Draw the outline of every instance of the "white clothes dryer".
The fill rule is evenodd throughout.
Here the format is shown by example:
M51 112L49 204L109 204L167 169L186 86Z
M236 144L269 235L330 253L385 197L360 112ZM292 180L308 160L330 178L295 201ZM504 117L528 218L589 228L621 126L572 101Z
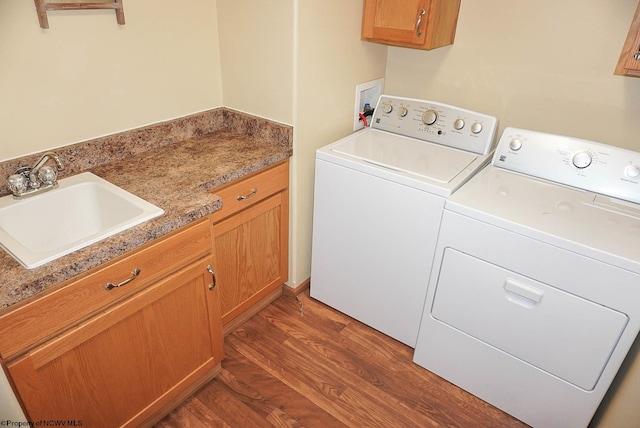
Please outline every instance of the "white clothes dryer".
M584 427L588 425L640 330L640 153L584 140L507 127L500 139L491 164L466 183L446 203L414 357L416 363L535 427Z
M410 346L415 346L430 269L445 199L489 162L497 125L497 118L436 102L382 95L378 101L370 127L317 150L316 159L310 296Z

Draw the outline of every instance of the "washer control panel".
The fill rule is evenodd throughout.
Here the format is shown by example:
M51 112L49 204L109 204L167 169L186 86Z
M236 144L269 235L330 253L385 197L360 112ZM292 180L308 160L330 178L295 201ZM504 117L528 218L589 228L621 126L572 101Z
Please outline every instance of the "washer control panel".
M480 113L436 102L431 101L382 95L379 99L371 121L371 127L386 131L484 155L490 153L494 145L498 122L497 118Z
M497 145L492 161L494 166L525 174L640 204L640 153L622 148L582 139L508 127L504 131Z

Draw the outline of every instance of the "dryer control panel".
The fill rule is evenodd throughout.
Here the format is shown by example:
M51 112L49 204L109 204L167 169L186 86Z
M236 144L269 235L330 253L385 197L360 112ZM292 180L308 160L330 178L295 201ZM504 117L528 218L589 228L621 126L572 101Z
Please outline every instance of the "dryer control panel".
M504 131L499 141L492 160L494 166L613 197L633 202L640 203L640 153L622 148L582 139L508 127Z
M382 95L379 99L371 121L371 127L385 131L484 155L489 154L493 148L497 129L497 118L487 115L453 106L431 101Z

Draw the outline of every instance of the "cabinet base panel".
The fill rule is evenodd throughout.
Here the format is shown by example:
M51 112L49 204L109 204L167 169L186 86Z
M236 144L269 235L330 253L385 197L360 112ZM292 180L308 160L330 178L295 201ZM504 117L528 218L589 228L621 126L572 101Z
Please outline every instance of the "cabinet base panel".
M274 301L283 294L284 283L278 287L244 311L239 315L223 325L223 335L226 336L256 314Z
M186 401L186 400L219 374L222 368L220 363L219 363L209 371L196 382L195 382L182 392L155 412L153 415L140 425L141 428L150 428L163 419L167 415Z

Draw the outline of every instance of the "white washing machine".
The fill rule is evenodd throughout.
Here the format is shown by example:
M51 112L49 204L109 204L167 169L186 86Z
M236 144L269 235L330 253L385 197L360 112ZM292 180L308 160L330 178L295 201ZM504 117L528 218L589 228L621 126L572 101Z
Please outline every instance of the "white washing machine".
M416 363L535 427L587 427L640 329L640 153L588 141L507 127L500 139L491 164L466 183L446 203L414 358Z
M410 346L415 346L430 269L445 199L489 162L497 124L497 118L435 102L382 95L378 101L370 127L317 150L316 158L310 296Z

